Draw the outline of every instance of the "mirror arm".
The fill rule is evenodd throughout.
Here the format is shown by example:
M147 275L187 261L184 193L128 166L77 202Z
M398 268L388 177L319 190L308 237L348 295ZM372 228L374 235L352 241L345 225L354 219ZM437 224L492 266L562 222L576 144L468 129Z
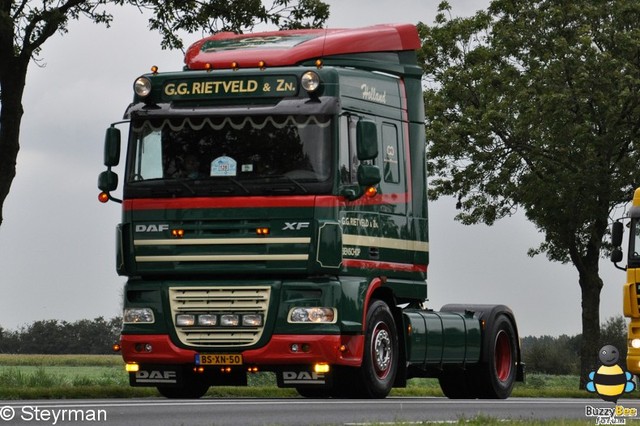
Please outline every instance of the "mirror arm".
M628 270L626 269L628 268L619 266L617 262L613 262L614 266L618 269L624 271Z

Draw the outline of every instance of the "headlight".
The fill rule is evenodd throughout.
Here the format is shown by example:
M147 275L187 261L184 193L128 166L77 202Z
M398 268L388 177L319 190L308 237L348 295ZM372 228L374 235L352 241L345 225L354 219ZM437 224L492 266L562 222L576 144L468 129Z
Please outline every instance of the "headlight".
M634 349L639 349L640 347L640 339L632 339L630 343L631 347L636 348Z
M125 308L123 314L123 322L126 324L154 323L155 321L153 310L150 308Z
M141 97L145 97L149 95L151 91L151 82L148 78L144 77L140 77L135 80L134 85L134 91L137 95Z
M310 92L310 93L316 91L320 85L320 78L315 72L309 71L303 74L301 78L301 84L305 91Z
M337 316L335 308L321 307L295 307L290 310L288 320L291 323L335 323L337 319Z

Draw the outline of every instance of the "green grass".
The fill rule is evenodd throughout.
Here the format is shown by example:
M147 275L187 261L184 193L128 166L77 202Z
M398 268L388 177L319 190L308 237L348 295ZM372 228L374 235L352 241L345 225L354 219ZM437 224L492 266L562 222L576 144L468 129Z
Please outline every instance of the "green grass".
M120 355L12 355L0 354L0 399L71 398L146 397L159 395L154 388L133 388L129 386L128 376L124 369L124 364ZM598 399L597 395L578 389L579 377L530 374L525 384L517 383L512 394L515 397L565 397ZM249 376L249 387L212 387L207 394L212 397L297 397L296 390L277 388L274 373L257 373ZM443 397L437 379L411 379L406 388L393 389L390 396L430 396ZM640 391L635 391L625 395L621 398L640 398Z

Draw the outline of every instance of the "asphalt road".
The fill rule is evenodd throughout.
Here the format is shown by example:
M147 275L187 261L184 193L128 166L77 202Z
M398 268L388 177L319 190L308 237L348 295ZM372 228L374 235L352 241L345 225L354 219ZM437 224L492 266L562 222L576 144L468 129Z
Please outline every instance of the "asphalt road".
M573 419L592 420L595 426L599 415L611 420L610 413L595 411L602 408L613 409L614 404L594 399L528 399L514 398L496 401L463 400L455 401L442 398L388 398L383 400L331 400L295 399L217 399L183 400L152 399L41 401L0 401L0 425L55 425L88 424L157 426L270 425L360 425L399 422L450 421L482 415L500 419ZM620 400L618 406L626 408L627 424L640 419L640 400ZM623 419L621 415L612 420Z

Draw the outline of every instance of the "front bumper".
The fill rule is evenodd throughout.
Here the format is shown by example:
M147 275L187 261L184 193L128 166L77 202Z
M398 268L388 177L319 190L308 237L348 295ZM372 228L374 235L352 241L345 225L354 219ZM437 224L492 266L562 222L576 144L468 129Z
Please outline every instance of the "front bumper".
M143 364L194 364L196 354L213 352L220 353L242 353L244 364L260 366L294 365L303 364L324 363L356 367L361 365L364 346L364 336L360 335L274 335L266 345L258 349L238 350L234 351L206 350L199 351L181 348L173 344L168 335L122 335L120 343L122 356L125 362ZM298 351L292 349L292 345L297 345Z

